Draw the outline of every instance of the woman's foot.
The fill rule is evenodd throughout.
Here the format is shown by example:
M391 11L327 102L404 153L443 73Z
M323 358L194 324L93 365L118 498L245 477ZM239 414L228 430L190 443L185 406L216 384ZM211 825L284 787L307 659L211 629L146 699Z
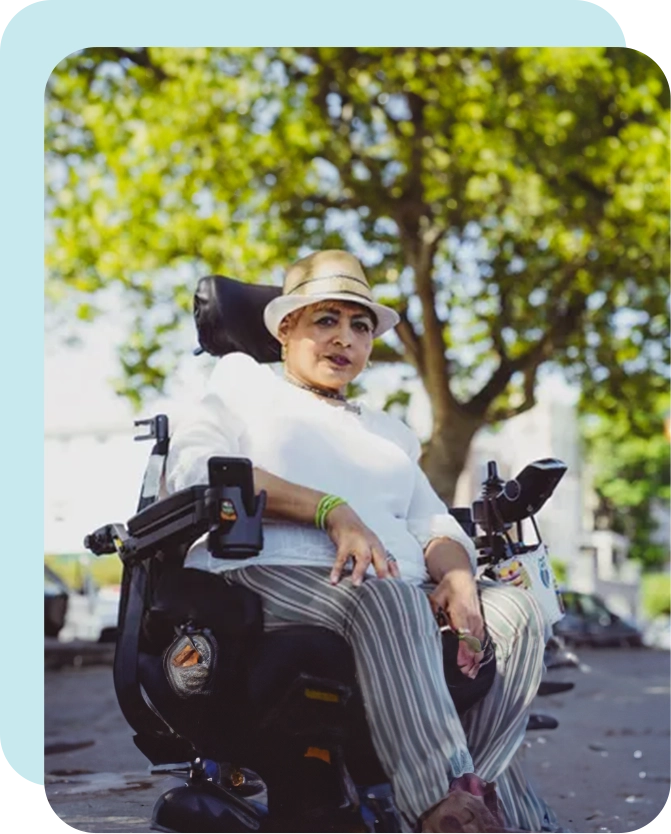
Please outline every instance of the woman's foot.
M422 832L433 832L444 834L449 832L471 834L494 832L500 833L505 831L501 806L493 782L486 782L474 774L470 773L457 778L452 782L447 796L422 818Z

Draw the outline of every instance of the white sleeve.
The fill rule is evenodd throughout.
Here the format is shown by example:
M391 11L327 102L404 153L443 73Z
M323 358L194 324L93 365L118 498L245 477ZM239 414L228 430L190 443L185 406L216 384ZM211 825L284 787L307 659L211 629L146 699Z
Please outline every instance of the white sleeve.
M449 512L447 507L433 489L427 477L419 465L420 445L413 433L407 452L415 462L415 484L408 512L408 528L418 541L424 551L432 540L439 538L447 538L461 544L468 554L474 575L477 567L477 551L472 541L455 518Z
M225 361L230 357L224 357L216 365L204 396L178 426L170 441L166 470L166 487L170 493L195 485L208 483L208 459L213 456L241 456L240 440L245 425L230 405L239 390L235 363Z

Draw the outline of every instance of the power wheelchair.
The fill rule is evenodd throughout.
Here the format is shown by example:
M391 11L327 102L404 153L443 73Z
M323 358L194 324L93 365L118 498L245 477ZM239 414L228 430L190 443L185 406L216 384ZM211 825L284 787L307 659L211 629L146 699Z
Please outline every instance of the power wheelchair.
M151 763L151 772L178 775L184 782L158 797L151 822L154 830L186 832L280 831L402 831L389 783L372 747L350 649L343 638L325 629L305 626L264 633L260 598L245 588L228 586L219 576L182 566L189 545L206 533L211 552L220 558L250 556L261 550L264 494L255 496L223 476L228 460L210 459L210 482L160 499L160 483L169 446L169 419L162 414L135 424L149 427L143 438L154 442L142 485L137 512L126 524L107 524L86 537L85 546L96 554L116 552L124 563L113 681L122 712L135 733L134 742ZM279 345L263 326L262 310L279 288L247 285L223 276L209 276L199 281L193 302L200 351L217 356L241 350L261 362L279 362ZM492 462L480 499L471 507L451 511L476 543L485 569L512 552L524 552L522 536L513 544L506 531L535 513L546 501L566 469L560 460L546 459L528 466L513 483L501 481ZM180 639L199 664L209 648L217 654L205 686L187 697L171 685L164 661L168 648ZM472 703L463 697L446 663L446 678L459 712Z

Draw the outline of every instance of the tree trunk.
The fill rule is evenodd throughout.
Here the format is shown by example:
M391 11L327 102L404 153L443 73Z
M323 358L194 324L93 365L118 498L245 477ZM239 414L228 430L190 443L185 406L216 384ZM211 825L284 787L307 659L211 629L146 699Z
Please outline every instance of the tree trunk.
M441 424L436 423L431 437L424 448L421 460L421 465L433 487L441 498L450 507L453 502L458 479L466 464L471 442L475 434L483 424L480 418L451 410L449 418Z

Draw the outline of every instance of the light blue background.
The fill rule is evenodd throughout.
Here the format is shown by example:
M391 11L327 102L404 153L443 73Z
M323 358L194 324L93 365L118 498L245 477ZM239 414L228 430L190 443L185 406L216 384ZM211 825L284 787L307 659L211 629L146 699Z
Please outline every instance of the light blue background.
M335 4L318 4L311 0L190 0L187 10L185 0L115 0L46 0L23 9L8 25L0 45L0 231L3 292L0 308L0 346L2 361L0 418L3 442L0 503L3 537L0 636L2 647L2 683L0 687L0 737L4 754L16 771L34 783L43 784L43 387L42 382L43 348L43 95L49 73L66 55L89 46L331 45L500 46L533 45L564 46L626 45L620 27L604 9L581 0L414 0L410 3L375 0L340 0Z

